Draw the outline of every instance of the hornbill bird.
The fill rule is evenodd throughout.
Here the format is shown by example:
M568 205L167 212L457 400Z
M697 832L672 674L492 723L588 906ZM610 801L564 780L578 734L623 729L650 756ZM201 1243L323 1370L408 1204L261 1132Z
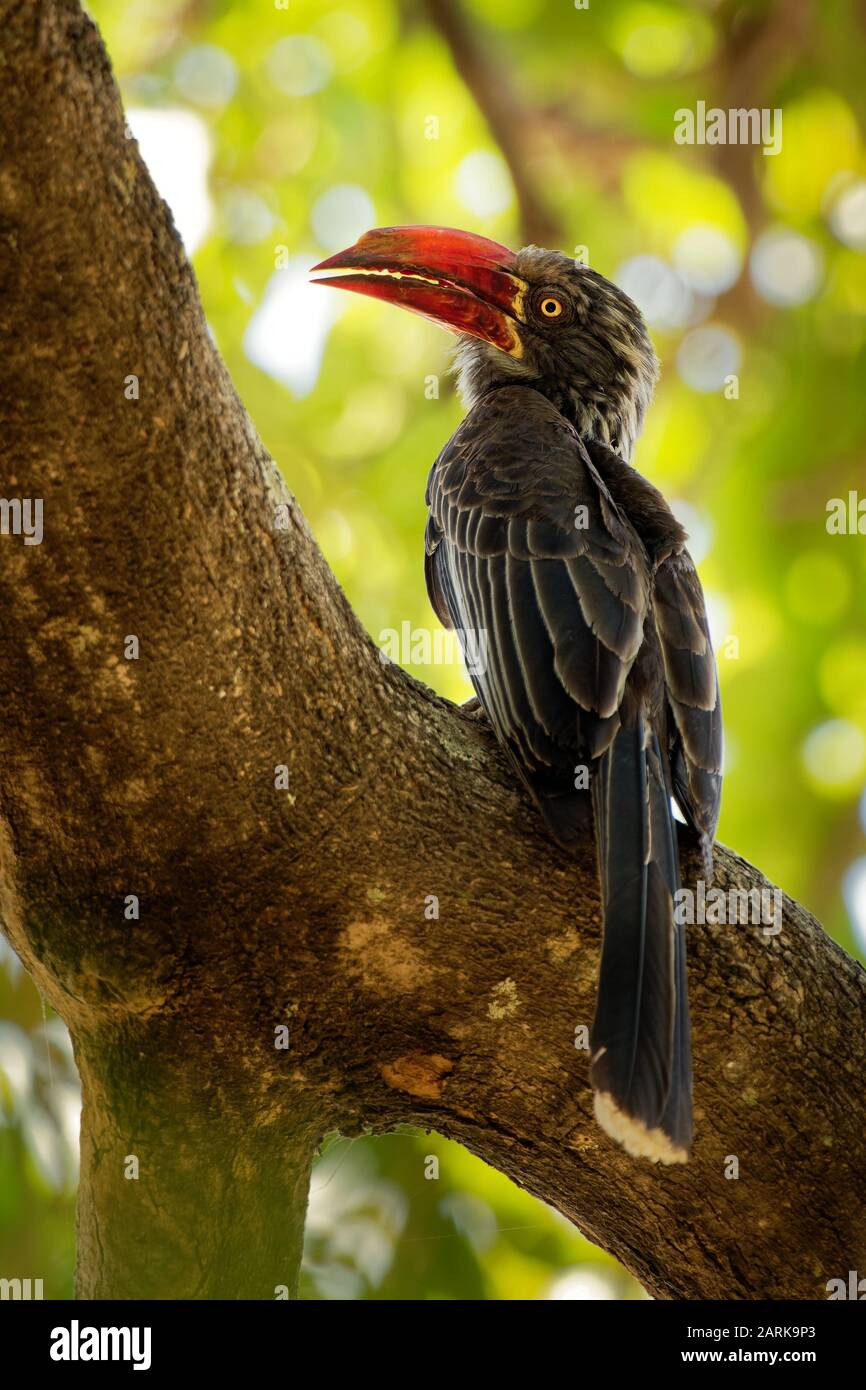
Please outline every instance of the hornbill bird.
M658 490L635 471L630 461L659 368L642 316L630 298L600 274L560 253L529 246L517 253L476 235L437 226L379 228L314 268L319 281L404 306L459 334L456 373L468 413L433 465L427 490L426 579L430 600L443 625L477 635L472 650L486 653L470 672L479 702L554 837L566 850L574 846L594 818L603 910L603 943L595 1015L590 1036L590 1074L597 1122L632 1154L667 1163L687 1161L692 1139L692 1075L684 931L675 909L680 880L673 798L699 840L708 879L720 800L722 731L717 675L702 591L681 527Z

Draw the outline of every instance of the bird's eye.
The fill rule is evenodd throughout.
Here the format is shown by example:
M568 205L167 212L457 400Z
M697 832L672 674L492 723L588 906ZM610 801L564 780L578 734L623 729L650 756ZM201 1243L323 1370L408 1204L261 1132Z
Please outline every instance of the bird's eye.
M559 317L563 311L563 306L560 300L552 296L545 296L540 302L539 308L541 313L545 318L552 319Z

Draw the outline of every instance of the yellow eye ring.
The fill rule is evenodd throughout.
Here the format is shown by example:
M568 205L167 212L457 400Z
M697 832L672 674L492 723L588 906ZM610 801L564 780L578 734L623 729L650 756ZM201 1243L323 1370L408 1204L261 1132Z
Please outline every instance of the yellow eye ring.
M551 296L546 296L540 303L540 310L543 316L550 319L558 317L562 314L563 310L562 303L557 299Z

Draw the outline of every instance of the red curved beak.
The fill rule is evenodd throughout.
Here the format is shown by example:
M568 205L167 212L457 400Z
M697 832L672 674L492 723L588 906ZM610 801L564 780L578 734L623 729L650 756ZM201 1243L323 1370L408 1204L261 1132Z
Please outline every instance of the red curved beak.
M516 256L508 248L475 234L434 226L385 227L365 233L355 245L319 263L311 273L339 272L313 282L351 290L410 309L457 333L468 333L485 340L510 355L521 356L522 346L517 329L526 284L516 273Z

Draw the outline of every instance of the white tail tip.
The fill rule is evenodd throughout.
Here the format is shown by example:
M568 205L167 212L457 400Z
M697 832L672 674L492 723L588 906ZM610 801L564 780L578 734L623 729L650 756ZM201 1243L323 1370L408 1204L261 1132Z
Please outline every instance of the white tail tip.
M688 1162L689 1154L687 1150L674 1144L668 1135L659 1129L650 1129L641 1121L630 1116L618 1107L609 1093L595 1092L594 1111L597 1122L606 1133L620 1144L632 1156L645 1158L668 1165Z

